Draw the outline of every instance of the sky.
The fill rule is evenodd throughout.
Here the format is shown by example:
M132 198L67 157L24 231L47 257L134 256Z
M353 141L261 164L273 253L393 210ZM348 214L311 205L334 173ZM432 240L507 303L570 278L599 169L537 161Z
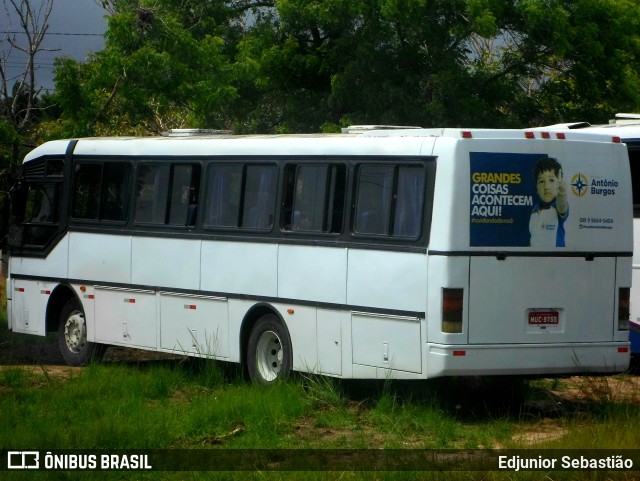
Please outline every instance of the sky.
M48 21L49 26L43 47L57 50L41 52L36 58L39 69L36 73L36 84L47 89L53 89L53 62L56 57L67 57L80 61L84 61L89 53L101 50L104 44L103 34L106 30L106 12L93 0L53 0L53 9ZM0 0L0 38L3 55L6 51L6 32L20 31L21 29L9 0ZM19 52L14 51L7 61L8 66L12 75L18 75L25 70L26 56ZM25 45L26 37L22 34L17 34L16 39L19 44ZM41 0L30 0L34 6L34 10L42 4ZM4 6L5 2L11 14L8 18Z

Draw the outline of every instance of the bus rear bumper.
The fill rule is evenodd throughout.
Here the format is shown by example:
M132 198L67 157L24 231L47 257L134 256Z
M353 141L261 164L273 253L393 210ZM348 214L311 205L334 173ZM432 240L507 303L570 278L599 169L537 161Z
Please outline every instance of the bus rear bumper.
M595 344L585 343L549 344L487 345L459 346L427 344L427 377L495 375L546 375L569 374L612 374L627 371L630 361L630 342L612 342Z

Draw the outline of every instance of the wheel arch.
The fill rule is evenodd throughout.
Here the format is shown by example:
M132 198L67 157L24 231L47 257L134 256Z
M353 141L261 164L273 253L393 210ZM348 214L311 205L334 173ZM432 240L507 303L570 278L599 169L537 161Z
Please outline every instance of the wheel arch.
M61 313L66 303L71 299L75 298L82 306L82 303L71 286L64 283L55 287L50 296L47 304L45 321L46 323L46 333L57 331Z
M249 337L253 328L259 319L265 315L272 314L276 316L281 324L287 331L290 335L288 327L284 319L278 310L270 304L262 302L254 305L248 310L244 317L241 325L239 342L240 344L240 363L244 366L243 371L246 371L247 354Z

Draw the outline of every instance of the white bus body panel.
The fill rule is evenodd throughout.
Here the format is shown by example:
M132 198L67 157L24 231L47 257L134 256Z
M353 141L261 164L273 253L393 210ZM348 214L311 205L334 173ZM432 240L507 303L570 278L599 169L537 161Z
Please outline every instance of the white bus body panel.
M217 241L202 241L201 268L201 289L205 291L276 297L277 293L278 251L278 244L243 242Z
M161 292L159 295L160 299L160 349L177 353L210 358L224 359L228 357L228 344L229 340L228 321L228 303L226 298Z
M613 318L616 294L612 281L616 274L616 258L597 258L593 259L553 257L532 259L525 257L508 257L503 260L486 257L472 257L470 267L469 344L488 344L523 343L527 344L612 341L612 322L602 322ZM529 323L529 313L535 310L553 310L559 312L559 324L533 325ZM564 273L571 273L570 282L565 282Z
M161 286L165 288L188 289L196 290L200 288L201 250L201 240L141 237L133 237L132 242L131 254L132 284L148 286Z
M45 316L48 299L48 293L51 289L51 283L18 279L12 281L13 286L12 299L8 304L8 308L11 318L11 329L16 332L39 335L45 335Z
M69 242L69 236L67 235L56 245L46 258L18 257L10 257L10 274L21 274L33 276L64 278L69 277L68 266Z
M353 342L353 363L356 364L396 371L402 371L418 374L422 373L421 334L421 319L402 316L388 316L354 312L351 317Z
M278 297L286 299L295 299L330 303L343 304L347 303L347 249L326 247L280 245L278 252Z
M133 239L129 236L125 236L72 232L67 235L69 242L69 278L74 279L86 279L105 283L110 282L128 284L132 282L131 273L131 243Z
M116 288L101 286L95 286L95 340L100 343L131 347L137 347L147 349L156 349L158 345L157 340L157 297L154 291L145 290Z
M413 253L350 249L349 253L347 285L347 304L354 306L364 306L409 311L424 312L426 307L427 277L427 268L426 255L422 253Z
M320 373L339 377L343 375L343 345L344 341L343 330L343 314L340 310L318 309L317 314L316 334L318 357L317 371Z

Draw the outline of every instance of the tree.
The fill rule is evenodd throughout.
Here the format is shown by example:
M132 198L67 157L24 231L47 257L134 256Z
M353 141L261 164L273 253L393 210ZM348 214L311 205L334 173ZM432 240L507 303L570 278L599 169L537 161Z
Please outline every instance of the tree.
M304 132L336 129L348 123L385 123L433 126L521 127L575 119L606 120L617 110L639 110L640 0L227 0L103 0L110 13L106 47L85 64L59 59L56 74L56 97L61 109L57 134L84 135L119 133L155 133L174 127L229 128L238 132Z
M0 114L2 119L7 122L19 133L24 133L37 119L38 107L37 102L41 89L36 84L36 74L37 68L36 57L43 51L49 50L42 46L48 27L48 21L53 5L53 0L45 0L41 2L39 8L35 8L30 0L2 0L7 19L17 18L20 30L16 31L8 30L0 41L0 95L1 107ZM24 68L15 76L11 77L10 60L16 61L13 55L14 51L24 56ZM25 40L18 39L17 34L23 34Z
M638 80L640 2L636 0L530 0L518 2L511 0L279 0L276 14L264 18L263 39L254 37L244 43L245 55L254 63L265 101L256 103L255 117L264 118L261 106L277 105L286 130L309 129L324 122L339 124L351 122L416 124L425 126L444 125L450 126L519 127L582 117L602 122L618 109L636 110L640 108Z
M190 127L208 127L229 128L229 120L225 114L238 94L234 85L235 71L233 56L238 37L245 31L241 21L252 2L230 2L187 0L114 0L103 3L110 13L105 48L93 56L86 65L68 59L56 61L56 97L62 109L62 115L58 122L58 132L73 135L159 133L169 128Z
M549 51L542 62L545 67L539 88L533 95L538 107L530 125L543 120L547 123L571 120L587 120L591 122L605 122L617 112L640 110L640 0L581 0L577 2L566 1L557 3L555 11L531 8L524 10L523 15L530 24L530 43L546 41ZM551 14L559 15L562 20L555 23L551 29L544 26L544 19Z
M41 89L36 85L37 57L45 49L42 44L48 28L48 20L52 10L53 0L43 0L37 9L30 0L2 0L6 19L16 18L19 25L15 31L8 27L0 41L0 205L4 202L7 194L14 182L23 154L23 143L33 125L39 120L40 114L39 96ZM11 64L21 57L24 58L24 66L16 75L12 74ZM1 227L7 219L0 219ZM3 218L5 214L4 208L0 214Z
M264 86L262 90L264 101L256 103L258 111L256 117L262 118L261 106L276 104L281 108L281 125L288 131L305 131L317 129L321 124L374 123L417 124L422 126L476 124L493 126L515 124L514 120L496 110L495 106L512 97L513 86L502 77L488 83L477 82L482 72L473 68L475 64L469 48L470 38L490 30L469 13L471 2L462 0L432 0L428 2L417 0L282 0L277 3L277 14L258 18L259 30L253 29L251 38L242 45L244 58L256 65L256 76Z

